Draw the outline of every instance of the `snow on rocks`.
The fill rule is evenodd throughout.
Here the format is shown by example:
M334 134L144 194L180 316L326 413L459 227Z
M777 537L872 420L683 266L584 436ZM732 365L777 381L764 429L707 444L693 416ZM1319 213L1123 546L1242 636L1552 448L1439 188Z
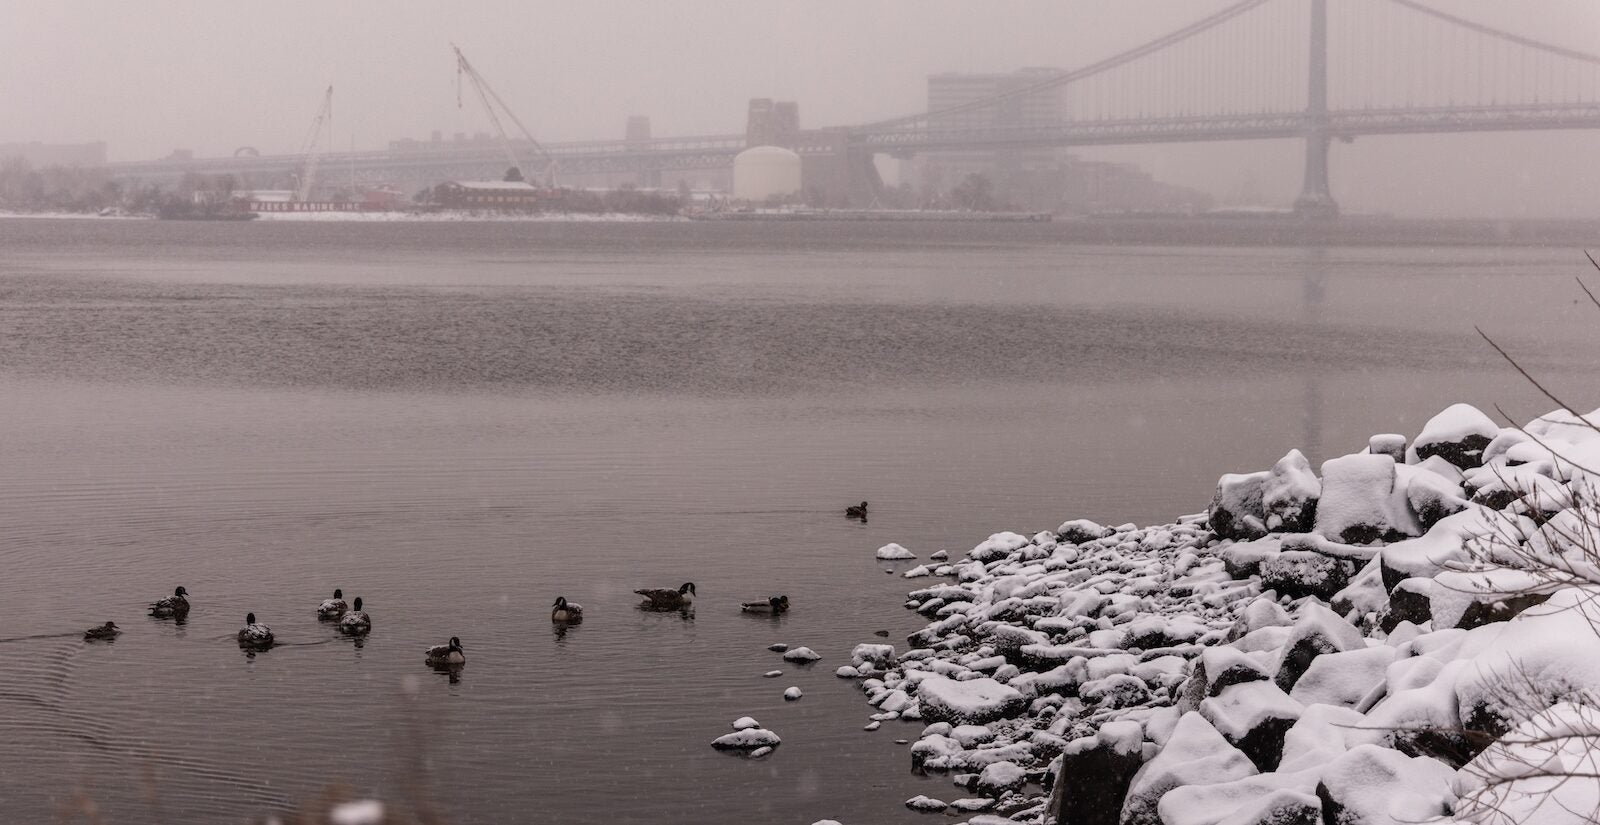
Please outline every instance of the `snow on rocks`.
M1415 440L1407 458L1420 460L1436 455L1463 469L1481 466L1484 450L1502 430L1492 419L1471 405L1459 403L1449 407L1429 420Z
M981 724L1021 714L1026 708L1027 702L1018 691L991 678L983 677L961 681L933 674L917 682L917 693L924 718L956 724Z
M1225 474L1219 480L1209 514L1209 524L1218 537L1233 539L1252 539L1267 533L1264 500L1265 486L1271 474L1266 472L1243 474Z
M1292 450L1275 464L1262 486L1262 502L1266 529L1291 533L1309 532L1315 521L1316 510L1321 493L1321 481L1317 478L1305 456L1298 450Z
M809 647L802 646L789 649L782 654L782 658L786 661L804 663L813 662L823 658Z
M792 686L787 688L786 688L783 694L783 698L788 701L796 701L803 697L803 693L798 686Z
M906 807L919 812L942 812L948 807L946 803L940 800L929 797L925 795L919 795L908 799L905 803Z
M909 751L914 768L947 772L1013 822L1077 825L1233 825L1447 821L1488 825L1534 820L1538 794L1558 794L1568 809L1591 812L1600 807L1600 781L1572 783L1526 773L1527 764L1577 766L1600 732L1600 569L1592 552L1600 537L1600 477L1600 434L1569 412L1550 413L1521 430L1501 430L1472 408L1457 406L1436 417L1407 445L1404 435L1376 436L1356 454L1331 457L1315 473L1305 456L1292 450L1268 471L1223 476L1207 513L1147 527L1068 521L1052 532L996 532L953 563L929 569L948 581L908 593L906 606L927 618L903 651L865 644L852 651L850 673L880 716L930 721ZM1529 741L1554 726L1555 742Z
M722 750L753 750L758 748L776 746L782 742L777 734L764 728L755 727L737 730L732 733L725 734L712 741L712 747Z
M901 545L894 543L890 543L879 548L876 552L875 557L880 560L907 560L917 558L913 553Z
M760 723L752 717L747 716L738 718L732 723L732 727L736 730L743 730L761 727Z

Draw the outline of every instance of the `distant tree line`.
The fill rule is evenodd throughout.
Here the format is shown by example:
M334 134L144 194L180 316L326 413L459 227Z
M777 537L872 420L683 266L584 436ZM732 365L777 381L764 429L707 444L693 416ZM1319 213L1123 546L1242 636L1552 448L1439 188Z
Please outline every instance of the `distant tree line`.
M186 208L196 201L195 192L210 193L198 200L209 202L227 201L237 186L235 179L230 175L212 176L187 174L173 187L165 187L152 183L124 183L112 178L107 170L96 168L54 166L35 168L24 159L13 158L0 162L0 210L24 212L63 212L96 213L108 210L117 210L137 214L158 214Z

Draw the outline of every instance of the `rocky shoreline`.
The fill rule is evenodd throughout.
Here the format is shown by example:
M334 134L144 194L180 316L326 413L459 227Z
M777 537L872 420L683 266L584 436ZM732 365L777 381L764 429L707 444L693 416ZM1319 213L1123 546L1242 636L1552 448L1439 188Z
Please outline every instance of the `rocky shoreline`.
M1267 471L1222 476L1209 511L1163 525L1106 527L1079 519L1036 534L997 533L958 559L914 567L903 575L949 579L910 593L906 605L930 619L901 652L889 644L860 644L839 677L858 680L879 722L897 718L928 723L909 750L914 768L951 776L950 800L914 796L907 807L962 816L973 825L1058 822L1064 825L1399 825L1406 822L1584 824L1600 817L1600 588L1600 511L1593 469L1600 470L1600 430L1565 410L1507 429L1460 403L1435 416L1415 438L1378 434L1362 452L1326 460L1318 472L1295 450Z

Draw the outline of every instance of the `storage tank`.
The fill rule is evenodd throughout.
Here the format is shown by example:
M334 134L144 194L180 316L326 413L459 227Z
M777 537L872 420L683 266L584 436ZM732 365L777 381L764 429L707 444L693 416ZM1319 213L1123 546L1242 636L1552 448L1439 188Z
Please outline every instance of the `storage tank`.
M801 158L797 153L785 148L767 145L754 147L741 152L735 157L733 166L734 194L735 199L751 201L764 201L773 196L785 196L799 193L802 187L801 168Z

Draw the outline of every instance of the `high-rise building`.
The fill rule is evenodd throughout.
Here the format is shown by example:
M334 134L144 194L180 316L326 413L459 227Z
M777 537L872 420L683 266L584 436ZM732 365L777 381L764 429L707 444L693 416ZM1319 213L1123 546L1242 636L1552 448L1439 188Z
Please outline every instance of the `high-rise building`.
M969 105L1010 92L1019 92L1062 73L1059 68L1031 67L1008 73L943 73L928 76L928 106L931 130L960 131L1055 123L1065 118L1065 97L1062 87L1053 87L1032 93L1018 94L990 105ZM1058 171L1063 153L1053 148L1014 149L931 152L922 158L924 188L931 191L948 191L972 173L988 176L1000 196L1025 201L1038 201L1031 191L1038 188L1040 173Z
M776 101L766 98L755 98L750 100L748 109L746 143L750 147L768 145L793 148L800 129L797 103L793 101Z

